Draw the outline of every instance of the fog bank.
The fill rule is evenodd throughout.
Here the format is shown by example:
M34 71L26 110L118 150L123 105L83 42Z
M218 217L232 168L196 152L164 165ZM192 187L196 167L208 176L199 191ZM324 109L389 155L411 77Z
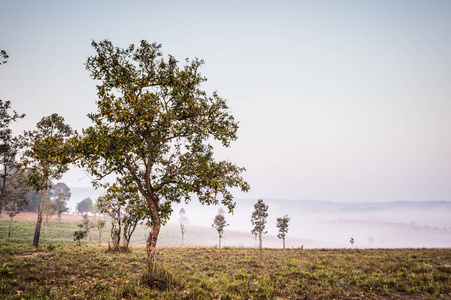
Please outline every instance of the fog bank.
M287 214L291 219L286 240L287 247L322 248L351 247L350 241L351 237L356 241L353 247L362 248L392 248L405 247L409 248L434 247L451 247L451 202L414 202L346 203L311 201L279 200L270 199L264 201L269 207L266 229L268 233L263 237L263 246L268 247L282 247L282 241L277 238L276 218ZM218 210L219 206L203 206L193 201L188 204L180 204L174 205L174 211L163 233L168 237L165 242L169 245L177 244L177 238L180 234L177 229L178 223L178 212L183 207L186 211L186 216L190 221L190 227L185 235L185 245L197 246L207 246L217 244L217 235L215 230L210 227ZM250 219L254 204L257 200L238 199L236 208L233 214L229 213L225 215L227 222L231 225L225 228L223 245L239 247L255 247L259 245L251 233L252 225ZM164 243L164 234L160 242Z

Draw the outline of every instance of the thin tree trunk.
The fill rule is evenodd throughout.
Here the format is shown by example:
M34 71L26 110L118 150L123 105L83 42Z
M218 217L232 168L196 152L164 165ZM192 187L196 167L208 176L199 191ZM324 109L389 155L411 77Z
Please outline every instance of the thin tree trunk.
M10 217L10 222L9 227L8 238L12 237L11 236L11 232L13 220L13 217Z
M43 216L43 209L45 196L46 190L42 191L41 192L41 196L39 208L38 213L38 217L36 225L35 230L33 245L36 247L40 246L39 245L40 233Z
M7 171L6 164L3 171L2 186L2 188L0 192L0 218L1 220L1 216L3 208L4 197L6 189L6 179Z
M283 249L285 249L285 238L283 238Z
M221 237L219 237L219 248L221 248Z
M259 249L262 249L262 234L263 233L259 232Z

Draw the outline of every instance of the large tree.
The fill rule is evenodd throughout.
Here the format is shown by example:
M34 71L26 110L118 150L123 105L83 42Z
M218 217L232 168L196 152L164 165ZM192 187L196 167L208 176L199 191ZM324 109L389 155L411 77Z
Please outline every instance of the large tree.
M8 184L8 176L15 167L16 163L16 155L18 150L19 144L17 138L13 137L11 127L10 129L10 124L26 116L23 114L19 114L15 111L10 111L11 105L11 101L4 101L0 100L0 162L1 166L0 181L0 217L2 212L3 206L5 199L5 195Z
M250 187L239 174L245 170L228 161L218 161L214 159L212 141L217 140L225 147L229 147L231 141L235 140L238 124L230 113L227 103L216 92L209 96L201 88L201 84L207 80L198 72L204 61L196 59L191 61L187 59L182 67L174 57L164 59L160 50L161 45L142 41L138 47L131 45L125 49L114 47L110 40L100 42L91 42L97 54L88 58L86 66L91 73L91 77L99 82L98 91L97 112L89 115L94 125L83 131L83 136L74 142L78 149L77 155L81 160L81 165L87 168L96 179L95 183L99 185L102 179L111 174L135 187L145 199L146 211L151 219L152 227L147 240L147 250L149 260L156 257L157 241L161 226L166 222L172 211L171 203L189 202L194 193L201 204L215 204L222 203L231 211L235 208L235 203L229 188L237 187L246 192Z
M67 157L66 141L72 134L72 128L64 122L64 118L56 114L53 114L47 117L43 117L36 125L37 129L32 131L26 132L24 136L25 146L21 161L21 167L28 172L28 185L41 195L33 244L37 248L39 245L40 232L43 216L44 203L46 191L52 187L52 180L59 180L68 169L68 165L70 161Z

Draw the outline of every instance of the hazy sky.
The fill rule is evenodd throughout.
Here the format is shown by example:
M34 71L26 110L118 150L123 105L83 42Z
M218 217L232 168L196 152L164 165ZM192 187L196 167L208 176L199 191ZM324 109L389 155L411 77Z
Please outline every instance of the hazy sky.
M0 67L0 99L11 101L14 109L28 116L15 127L16 133L33 128L41 118L55 112L65 117L66 121L78 130L90 124L86 114L95 111L96 86L83 65L88 57L95 54L90 40L110 39L116 46L125 47L142 39L163 44L163 53L173 55L178 59L199 57L207 62L202 72L209 80L203 87L208 91L217 90L220 95L228 100L233 113L240 122L239 139L227 150L217 150L218 158L227 158L248 170L244 175L252 186L248 194L235 193L236 197L301 199L339 201L451 200L451 1L356 1L128 1L32 1L2 0L0 7L0 49L6 50L10 56L8 63ZM89 179L74 170L62 179L70 186L90 186Z

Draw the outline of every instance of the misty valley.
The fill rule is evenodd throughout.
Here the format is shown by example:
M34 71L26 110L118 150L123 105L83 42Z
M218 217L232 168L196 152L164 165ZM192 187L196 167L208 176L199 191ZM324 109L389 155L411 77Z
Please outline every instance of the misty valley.
M343 203L299 200L281 200L269 199L264 201L269 207L266 228L268 232L263 238L263 247L282 248L282 243L277 237L276 218L286 215L290 216L290 223L286 239L286 245L290 248L346 248L350 247L365 248L449 248L451 244L451 202L410 202L368 203ZM194 201L187 205L179 204L174 206L174 211L170 220L162 232L161 243L165 245L176 246L180 244L177 238L180 234L178 227L179 216L178 211L183 207L186 211L190 226L186 233L185 244L192 246L210 246L215 244L216 234L211 225L218 209L214 206L201 206ZM226 214L226 219L231 226L225 227L223 242L225 246L242 247L255 247L259 244L251 233L250 217L256 200L242 199L237 199L237 205L233 214ZM355 242L353 246L349 243L350 238L354 238Z

